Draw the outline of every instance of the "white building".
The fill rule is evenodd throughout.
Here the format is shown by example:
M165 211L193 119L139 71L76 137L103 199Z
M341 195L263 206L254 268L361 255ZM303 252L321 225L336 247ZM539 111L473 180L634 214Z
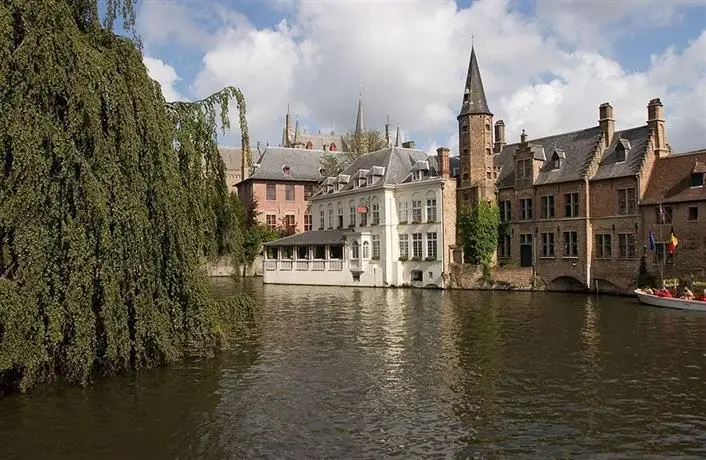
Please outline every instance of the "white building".
M448 149L439 148L437 156L429 157L422 151L411 148L392 147L361 156L338 176L326 178L311 200L312 230L267 243L263 269L265 283L328 285L445 287L451 255L451 247L455 245L456 205L456 180L449 175Z

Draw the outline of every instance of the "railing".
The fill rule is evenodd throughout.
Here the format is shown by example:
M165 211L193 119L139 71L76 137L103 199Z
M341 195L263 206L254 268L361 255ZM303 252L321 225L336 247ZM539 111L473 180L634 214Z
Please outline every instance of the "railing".
M308 260L272 259L264 260L264 271L342 271L346 265L346 260L337 259L325 260L322 259ZM359 269L360 265L359 261L348 261L352 269Z

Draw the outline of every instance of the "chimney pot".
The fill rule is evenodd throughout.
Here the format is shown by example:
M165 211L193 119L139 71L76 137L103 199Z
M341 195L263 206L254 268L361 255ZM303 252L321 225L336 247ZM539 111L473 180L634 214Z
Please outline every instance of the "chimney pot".
M503 120L499 120L495 123L494 130L494 135L495 139L494 146L494 153L500 153L506 144L505 137L505 125Z
M610 145L614 136L615 128L615 122L613 114L613 108L607 101L599 106L599 126L600 126L604 141L604 147L608 148Z
M450 178L450 168L449 153L449 149L445 147L439 147L437 150L437 154L438 172L439 176L443 178Z
M527 142L527 137L528 137L526 133L525 129L522 129L521 138L521 143L523 143L523 144Z

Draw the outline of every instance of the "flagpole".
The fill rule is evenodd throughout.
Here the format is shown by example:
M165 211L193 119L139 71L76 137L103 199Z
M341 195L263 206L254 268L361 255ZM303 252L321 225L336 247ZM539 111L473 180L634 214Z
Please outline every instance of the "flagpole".
M664 244L663 233L664 213L661 201L659 201L659 208L658 221L660 232L660 244L662 244L662 249L658 257L658 267L660 272L661 286L662 289L665 289L664 276L664 269L663 264L666 263L666 249Z

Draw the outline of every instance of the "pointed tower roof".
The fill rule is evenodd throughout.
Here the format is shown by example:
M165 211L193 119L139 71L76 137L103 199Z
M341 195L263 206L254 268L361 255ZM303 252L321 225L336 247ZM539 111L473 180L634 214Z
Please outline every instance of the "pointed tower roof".
M472 47L471 54L464 91L463 101L461 111L458 117L475 114L480 114L493 115L488 106L485 93L475 52L473 45Z
M299 118L297 114L295 125L294 142L295 143L297 143L299 141L300 137L299 122Z
M361 86L359 96L359 100L357 110L356 124L355 133L358 134L362 133L365 129L363 116L362 101L362 84Z
M398 123L396 130L395 147L399 147L401 141L400 128Z

